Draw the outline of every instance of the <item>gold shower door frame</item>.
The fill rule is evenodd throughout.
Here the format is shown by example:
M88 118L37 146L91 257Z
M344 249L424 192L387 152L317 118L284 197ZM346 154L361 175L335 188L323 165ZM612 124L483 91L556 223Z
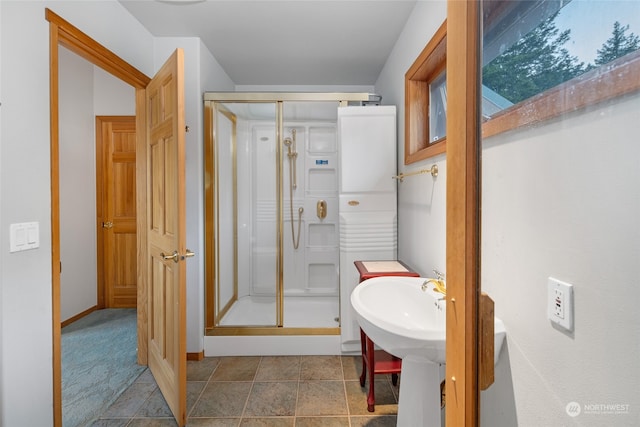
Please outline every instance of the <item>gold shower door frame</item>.
M340 335L340 327L284 327L283 232L282 172L283 168L282 150L283 142L283 103L287 101L331 101L339 103L339 106L347 106L349 101L359 102L369 100L369 93L293 93L279 92L275 93L223 92L207 92L204 98L205 212L205 335L211 336L266 335ZM271 326L222 326L218 323L238 298L238 271L237 250L234 250L234 285L232 298L221 307L219 295L219 272L217 268L219 257L219 243L216 231L219 227L217 160L217 145L215 139L216 113L220 112L234 124L232 137L233 177L233 211L234 221L233 228L234 248L237 248L237 185L235 116L221 105L227 102L242 103L274 103L276 107L276 177L278 184L276 188L276 247L276 324Z
M231 143L232 174L233 178L232 186L233 190L232 214L233 218L233 246L237 248L237 160L236 155L237 117L221 103L213 103L211 112L212 126L210 135L213 142L210 153L206 158L207 165L211 162L205 173L205 190L207 194L206 211L206 222L205 226L207 230L211 227L212 236L215 236L220 224L220 214L218 197L219 191L219 180L217 175L219 154L216 139L216 135L213 131L216 127L216 118L218 113L229 120L232 126ZM205 252L212 255L206 257L207 264L212 261L212 268L207 270L212 272L211 280L218 286L214 286L212 294L213 298L211 306L214 325L217 325L238 298L238 285L237 281L238 261L237 252L233 251L233 291L231 297L228 301L223 301L220 294L220 271L217 267L220 263L219 256L220 252L216 238L206 238L205 243ZM209 185L213 186L211 198L208 191ZM213 201L211 205L208 200Z

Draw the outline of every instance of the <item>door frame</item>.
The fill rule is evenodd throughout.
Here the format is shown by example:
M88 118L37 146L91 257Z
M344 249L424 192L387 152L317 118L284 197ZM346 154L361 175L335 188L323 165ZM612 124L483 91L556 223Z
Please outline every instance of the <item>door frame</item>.
M147 76L49 9L45 7L45 19L50 23L49 30L50 115L51 230L52 294L52 324L53 394L53 419L55 427L62 427L61 345L60 292L60 192L59 169L59 46L63 46L78 55L135 88L136 106L136 152L144 152L146 137L146 128L145 124L146 112L145 89L151 79ZM141 268L146 258L146 167L146 156L136 156L136 187L138 275L137 294L137 320L138 364L147 365L147 287L146 268Z
M447 199L446 216L447 326L446 385L447 389L446 426L480 426L480 376L479 360L482 345L493 345L493 334L485 343L481 342L479 330L479 315L481 303L480 262L480 233L481 229L480 206L481 182L479 100L480 87L478 76L480 69L480 2L470 1L447 0L447 90L448 96L447 119Z

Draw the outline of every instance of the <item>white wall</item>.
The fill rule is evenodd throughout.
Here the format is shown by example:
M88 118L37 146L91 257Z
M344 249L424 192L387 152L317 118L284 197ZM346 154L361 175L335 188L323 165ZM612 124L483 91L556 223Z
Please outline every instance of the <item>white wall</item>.
M494 427L637 425L640 415L640 395L636 392L640 379L640 366L637 361L640 345L640 323L636 314L640 295L640 147L634 137L640 118L640 94L568 115L564 121L552 120L533 128L501 135L484 141L482 156L482 286L495 301L496 315L504 321L507 329L507 340L496 368L496 383L482 395L482 425ZM446 257L445 237L446 217L446 158L441 156L407 166L403 166L403 146L398 146L400 169L409 171L439 164L440 176L434 180L429 174L408 178L399 185L399 257L423 274L429 274L432 268L444 268ZM445 17L446 8L443 2L418 2L410 19L376 84L376 91L399 106L399 141L403 141L404 74ZM572 283L575 289L575 333L568 334L554 328L546 318L546 285L549 276ZM585 405L611 404L630 405L627 414L585 414ZM583 413L575 418L568 417L565 408L572 400L582 405Z
M482 286L495 301L496 315L504 320L507 330L509 372L498 389L513 393L519 424L524 426L557 424L599 426L603 425L636 426L640 417L640 395L636 392L640 379L640 324L637 313L640 294L640 147L633 136L640 120L640 93L566 116L563 121L553 120L541 126L491 138L483 144L482 225ZM574 284L575 310L575 331L568 334L552 327L546 316L547 280L549 276ZM569 402L588 404L630 404L628 413L613 415L584 413L572 420L564 410Z
M2 266L0 273L0 312L2 364L0 378L1 401L0 424L7 426L18 425L46 426L52 424L52 330L50 186L49 147L49 25L44 16L44 8L48 7L83 30L145 73L153 74L152 36L115 1L95 2L71 2L2 1L0 21L0 60L2 64L0 121L2 156L0 160L0 192L2 196L0 207L0 262ZM8 250L9 224L37 220L40 224L40 248L11 255ZM114 31L114 22L118 22L118 30Z
M446 19L446 1L418 1L411 15L376 83L376 91L382 95L384 102L397 105L398 111L398 172L410 172L431 167L432 163L439 166L439 175L435 179L429 174L423 174L411 177L398 184L398 257L422 275L433 276L432 269L444 272L446 267L445 255L446 241L446 163L444 154L406 166L404 164L404 75L436 31Z
M95 116L102 115L127 115L131 116L135 115L135 89L121 80L115 77L98 67L94 67L93 80L93 110Z
M41 248L10 256L7 249L0 254L2 266L1 279L2 370L0 374L1 412L0 425L50 425L52 417L51 291L49 158L48 57L48 24L44 17L44 8L48 7L149 76L153 74L176 47L185 47L186 122L192 130L187 136L187 244L202 255L202 91L207 90L233 90L234 84L198 39L165 39L156 41L118 2L34 2L3 1L1 22L2 100L2 153L0 178L2 199L0 210L0 233L3 242L8 242L7 232L11 222L40 221ZM200 352L203 347L203 266L197 258L191 260L188 269L188 352ZM96 95L94 106L95 114L132 114L134 109L123 108L116 96L128 93L97 71L93 89ZM113 97L103 98L106 92L113 91ZM118 30L114 31L113 22L118 22ZM7 325L22 325L19 329Z
M60 278L60 313L62 322L96 305L97 293L96 262L96 197L94 119L93 112L93 65L84 59L64 48L59 49L59 116L60 136L59 140L60 188L60 252L62 267Z
M61 46L59 59L60 159L61 261L63 265L61 277L61 320L64 321L95 306L97 302L96 192L95 143L95 115L135 115L135 89Z

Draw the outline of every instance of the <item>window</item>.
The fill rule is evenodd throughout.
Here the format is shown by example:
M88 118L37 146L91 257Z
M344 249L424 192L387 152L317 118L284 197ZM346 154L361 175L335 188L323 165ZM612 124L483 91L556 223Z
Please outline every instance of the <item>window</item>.
M445 152L446 108L446 79L445 75L446 63L446 20L437 31L405 75L405 143L404 164L410 164Z
M618 1L596 2L581 0L562 1L550 0L523 1L483 0L482 114L483 118L482 134L484 138L524 126L535 124L574 110L640 90L640 10L640 1ZM405 75L405 146L404 163L409 164L443 153L446 149L446 22L440 27Z
M446 135L446 74L444 71L429 84L429 138L430 143L435 143L443 139Z
M640 71L640 37L636 35L640 30L640 2L592 2L573 0L569 2L544 1L511 2L485 0L483 4L484 28L482 77L483 89L482 113L484 122L482 130L484 137L552 118L565 112L578 109L640 89L640 80L636 77ZM567 98L566 93L574 94Z

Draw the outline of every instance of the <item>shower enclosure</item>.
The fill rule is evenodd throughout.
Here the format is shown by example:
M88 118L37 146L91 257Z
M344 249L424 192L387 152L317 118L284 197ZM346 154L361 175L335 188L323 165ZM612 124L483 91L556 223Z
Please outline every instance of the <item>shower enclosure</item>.
M338 181L337 109L351 101L368 101L369 94L275 93L205 93L205 111L205 183L206 319L207 335L340 335L340 313Z

